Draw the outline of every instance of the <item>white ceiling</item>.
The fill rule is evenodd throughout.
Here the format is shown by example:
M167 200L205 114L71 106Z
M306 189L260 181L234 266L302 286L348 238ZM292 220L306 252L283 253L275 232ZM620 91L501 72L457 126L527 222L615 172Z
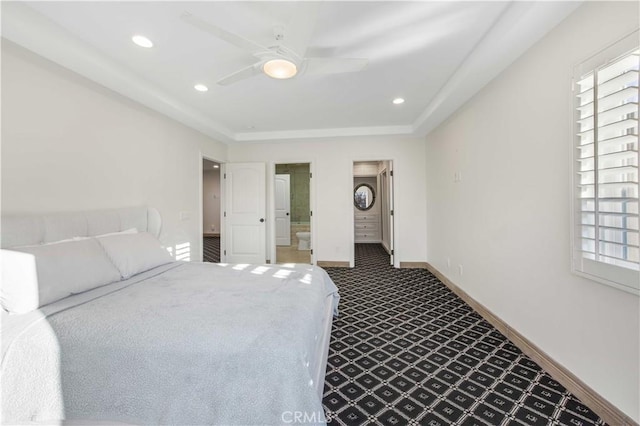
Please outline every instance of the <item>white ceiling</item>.
M330 75L299 75L289 80L277 80L261 75L226 86L216 85L217 80L256 61L251 55L184 22L180 17L185 11L243 37L268 45L273 39L273 26L287 24L295 9L295 2L2 2L2 35L16 43L224 142L253 141L348 135L406 134L423 135L432 129L578 6L579 2L403 2L393 1L359 2L328 1L321 4L308 53L314 56L337 56L369 58L369 66L362 72ZM131 42L132 34L143 34L154 42L154 48L144 50ZM192 88L197 83L208 85L209 91L201 94ZM399 96L407 99L403 105L393 105L391 100Z

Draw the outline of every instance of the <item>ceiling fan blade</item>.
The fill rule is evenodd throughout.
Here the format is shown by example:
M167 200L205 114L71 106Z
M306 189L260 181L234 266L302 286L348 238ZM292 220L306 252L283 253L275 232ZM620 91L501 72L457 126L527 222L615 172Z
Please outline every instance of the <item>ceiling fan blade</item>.
M254 76L261 73L260 67L262 62L259 62L247 67L228 75L217 81L217 84L222 85L229 85L234 83Z
M284 38L282 43L287 50L292 51L300 60L304 58L314 30L320 5L320 1L299 1L296 6L296 10L285 29Z
M191 25L214 36L248 52L253 54L264 51L269 49L257 43L225 30L215 25L205 21L195 16L188 12L184 12L181 16L182 20Z
M368 63L368 59L358 58L306 58L304 65L304 73L309 75L334 74L356 72L361 71L367 67Z

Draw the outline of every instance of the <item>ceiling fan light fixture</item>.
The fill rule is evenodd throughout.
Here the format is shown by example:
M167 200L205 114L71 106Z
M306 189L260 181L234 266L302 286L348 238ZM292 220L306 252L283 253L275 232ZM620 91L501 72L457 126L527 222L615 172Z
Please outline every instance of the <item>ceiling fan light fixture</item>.
M263 68L264 73L270 77L277 79L286 79L294 77L297 73L297 66L293 62L286 59L273 59L264 63Z

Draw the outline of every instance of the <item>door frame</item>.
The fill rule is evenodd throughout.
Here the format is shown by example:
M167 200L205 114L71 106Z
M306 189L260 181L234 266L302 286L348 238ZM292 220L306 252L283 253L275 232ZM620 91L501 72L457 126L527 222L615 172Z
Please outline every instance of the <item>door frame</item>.
M361 162L382 162L387 161L391 163L391 169L393 172L393 179L391 179L391 186L393 197L393 210L394 214L390 217L390 223L392 230L392 240L393 244L392 249L394 250L393 263L393 268L400 268L399 252L400 242L398 238L398 224L396 220L398 209L398 200L396 188L397 188L397 178L396 174L397 168L397 161L395 158L357 157L351 159L351 165L349 175L349 186L351 189L349 192L349 204L351 207L351 211L353 211L353 183L355 178L354 169L354 163ZM353 212L349 215L350 229L353 231L350 233L349 260L349 268L355 267L355 223Z
M222 177L224 166L224 162L208 156L199 151L198 158L199 162L198 164L200 180L199 178L198 189L199 193L198 198L199 202L198 217L199 221L198 225L200 246L197 261L203 262L204 242L204 225L203 227L204 214L203 210L204 206L203 184L204 176L203 161L206 160L220 164L220 227L219 231L220 237L220 244L222 249L224 234L223 230L224 228L224 220L222 212L223 211L224 191L224 186L222 182Z
M311 257L311 265L316 265L317 253L315 247L317 247L317 242L315 236L315 223L316 219L315 198L316 191L314 173L314 161L309 159L288 159L286 160L272 161L268 163L267 184L267 213L269 226L267 228L267 247L268 263L277 263L276 249L275 228L275 186L276 164L309 164L310 178L310 188L309 201L310 211L314 213L310 217L311 249L310 255Z

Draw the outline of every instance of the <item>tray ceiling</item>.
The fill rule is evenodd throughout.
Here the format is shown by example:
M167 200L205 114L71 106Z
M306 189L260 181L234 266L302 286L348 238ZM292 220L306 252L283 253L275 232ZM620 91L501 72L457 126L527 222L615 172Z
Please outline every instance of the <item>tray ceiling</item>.
M255 58L233 45L189 25L180 16L186 12L231 32L266 45L273 42L274 26L287 26L297 10L294 2L2 2L2 36L82 75L226 143L353 135L424 135L441 122L578 6L578 2L355 2L327 1L319 6L307 53L317 57L345 57L368 58L368 66L361 72L327 75L299 74L290 80L276 80L261 74L225 87L215 83L218 79L255 62ZM153 48L145 49L130 42L133 34L142 34L154 42ZM195 83L208 86L206 93L194 90ZM404 104L396 105L391 101L399 96L405 99Z

